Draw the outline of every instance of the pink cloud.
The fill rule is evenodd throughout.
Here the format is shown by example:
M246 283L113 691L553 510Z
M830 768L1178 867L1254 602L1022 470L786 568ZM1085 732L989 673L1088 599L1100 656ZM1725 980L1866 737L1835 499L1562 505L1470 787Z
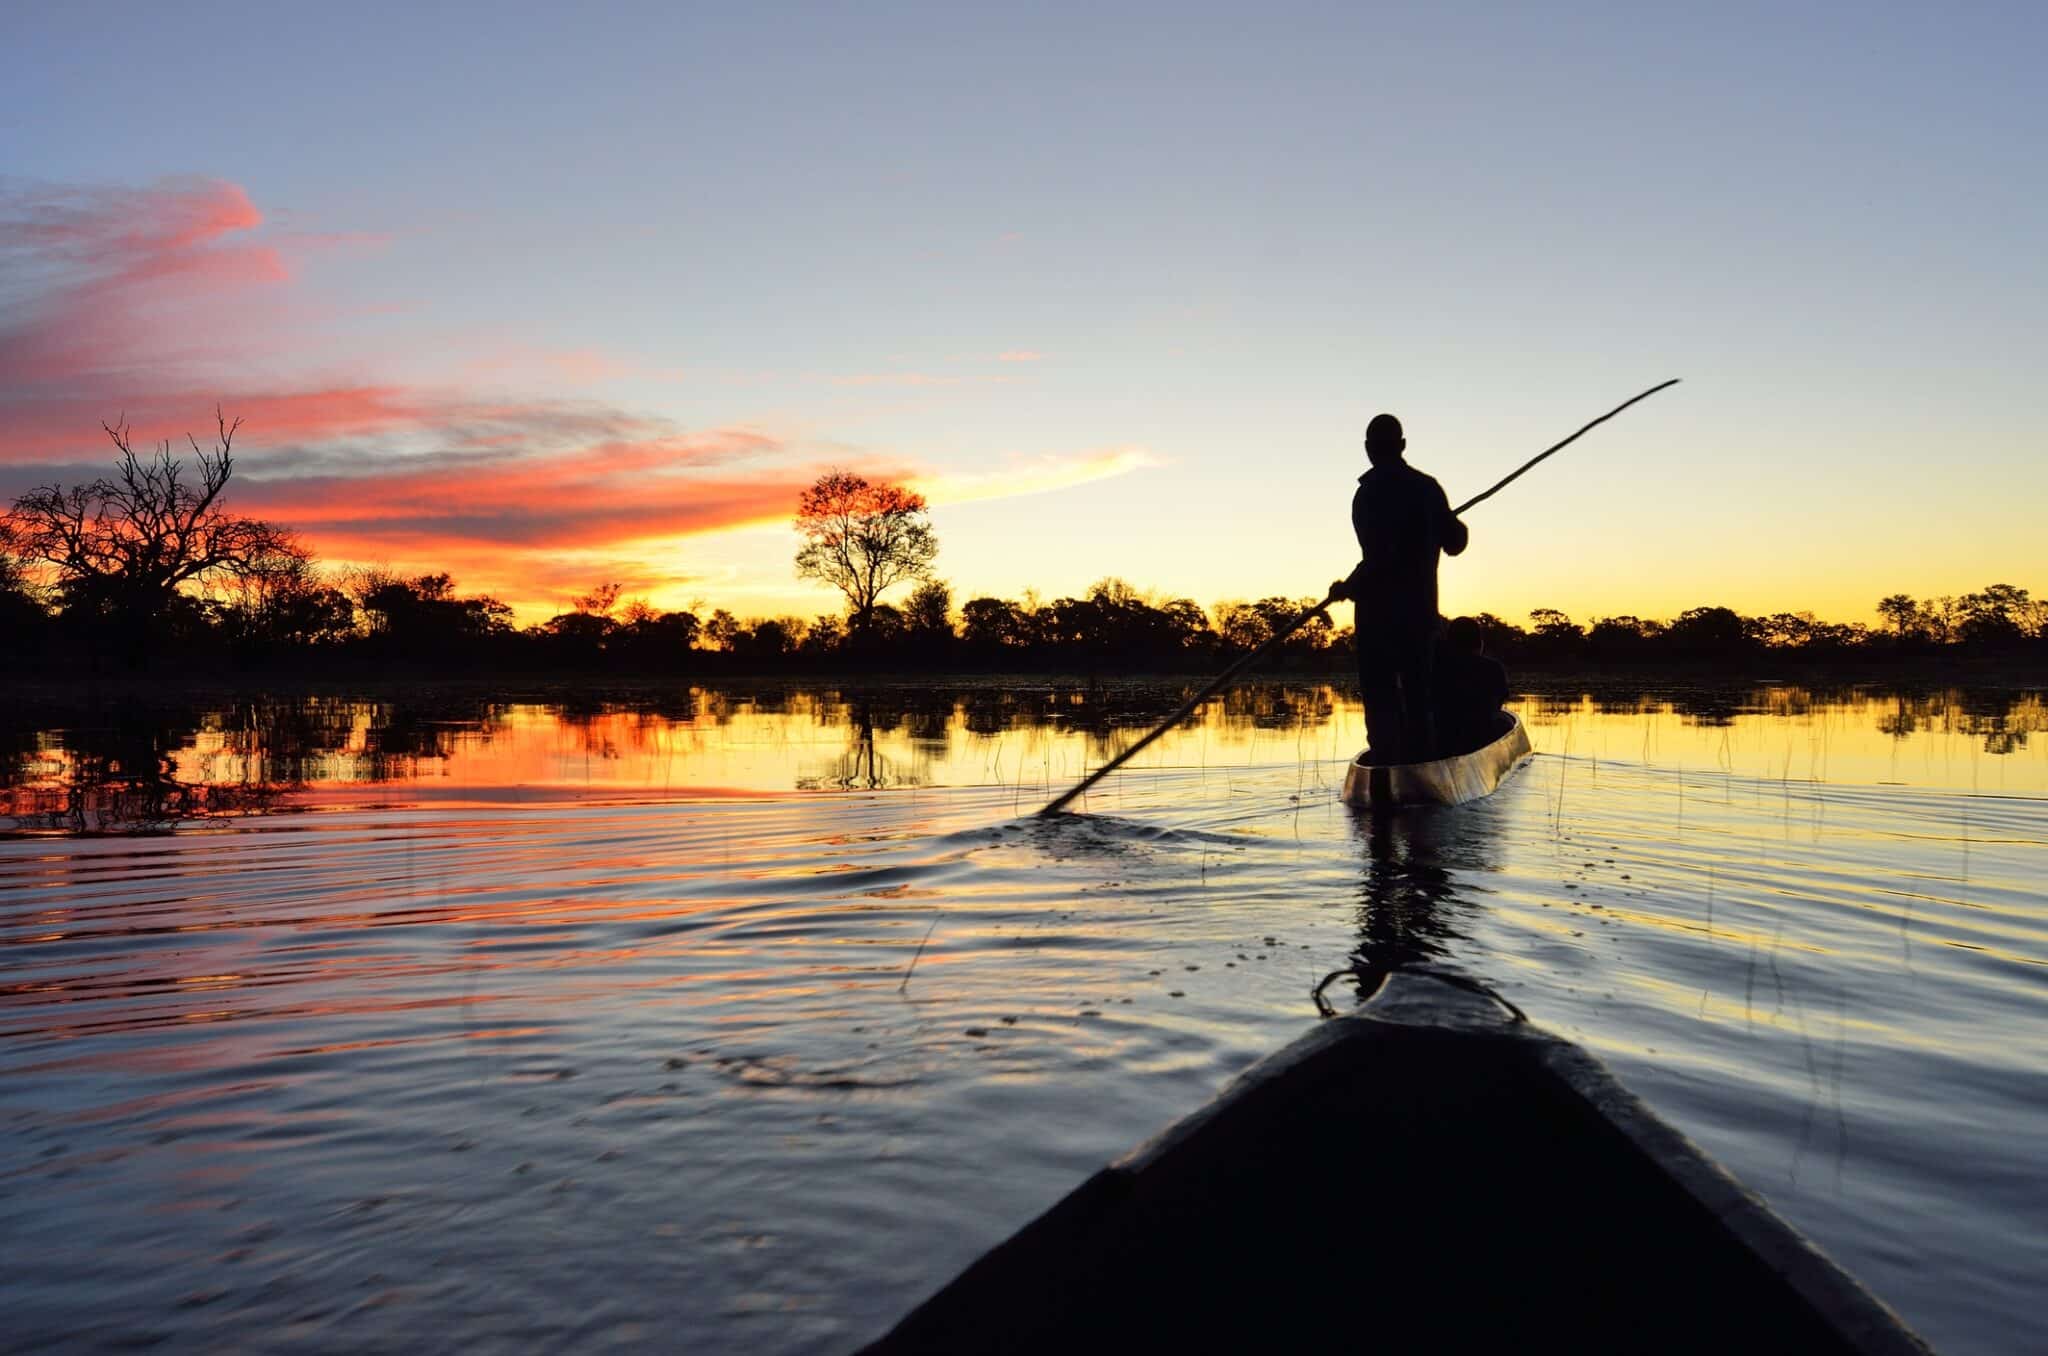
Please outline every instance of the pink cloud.
M138 366L155 367L223 351L235 341L213 338L208 323L221 302L283 285L292 276L283 256L272 246L239 237L262 226L263 216L239 186L212 180L177 180L138 190L27 189L0 194L0 260L29 293L0 324L0 411L11 429L13 403L31 394L99 393Z
M1036 350L1008 350L998 355L998 361L1008 363L1028 363L1041 361L1044 355Z

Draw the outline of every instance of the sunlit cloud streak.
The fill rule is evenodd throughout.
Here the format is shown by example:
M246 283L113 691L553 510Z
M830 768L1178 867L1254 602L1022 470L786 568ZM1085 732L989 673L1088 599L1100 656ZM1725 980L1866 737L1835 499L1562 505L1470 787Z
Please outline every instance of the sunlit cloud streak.
M1056 491L1164 465L1164 459L1143 447L1118 447L1069 456L1046 456L1018 461L1010 466L984 472L928 472L909 475L910 483L937 505L1012 497Z

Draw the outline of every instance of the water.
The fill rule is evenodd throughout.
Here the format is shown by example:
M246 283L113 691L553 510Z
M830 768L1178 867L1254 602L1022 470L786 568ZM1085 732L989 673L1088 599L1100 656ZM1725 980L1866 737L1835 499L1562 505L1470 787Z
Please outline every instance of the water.
M957 690L764 688L508 701L473 693L201 701L78 717L17 704L0 766L0 1223L10 1341L260 1348L669 1346L795 1352L849 1350L1081 1179L1313 1022L1312 986L1356 959L1455 966L1579 1041L1948 1352L2048 1347L2037 1294L2048 1265L2048 1041L2048 713L2039 694L1814 694L1794 689L1522 698L1540 755L1489 801L1370 824L1333 800L1361 722L1341 691L1271 684L1240 692L1097 788L1084 816L1045 825L1017 819L1136 735L1180 688L1028 685Z

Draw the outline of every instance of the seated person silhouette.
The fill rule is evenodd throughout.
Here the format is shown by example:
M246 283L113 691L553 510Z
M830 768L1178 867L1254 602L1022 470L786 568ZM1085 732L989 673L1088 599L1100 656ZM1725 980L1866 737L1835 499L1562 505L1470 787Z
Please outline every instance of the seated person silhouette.
M1462 616L1448 623L1441 642L1434 671L1435 721L1440 757L1468 753L1494 740L1505 726L1501 707L1509 695L1504 665L1484 653L1484 636L1477 620Z

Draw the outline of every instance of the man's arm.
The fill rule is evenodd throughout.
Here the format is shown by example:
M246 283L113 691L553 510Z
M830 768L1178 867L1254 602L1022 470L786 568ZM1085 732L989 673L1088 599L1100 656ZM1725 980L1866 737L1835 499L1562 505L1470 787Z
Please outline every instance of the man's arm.
M1437 489L1440 511L1440 536L1444 553L1453 556L1461 554L1467 547L1469 540L1469 530L1463 522L1451 513L1447 499L1439 484Z

